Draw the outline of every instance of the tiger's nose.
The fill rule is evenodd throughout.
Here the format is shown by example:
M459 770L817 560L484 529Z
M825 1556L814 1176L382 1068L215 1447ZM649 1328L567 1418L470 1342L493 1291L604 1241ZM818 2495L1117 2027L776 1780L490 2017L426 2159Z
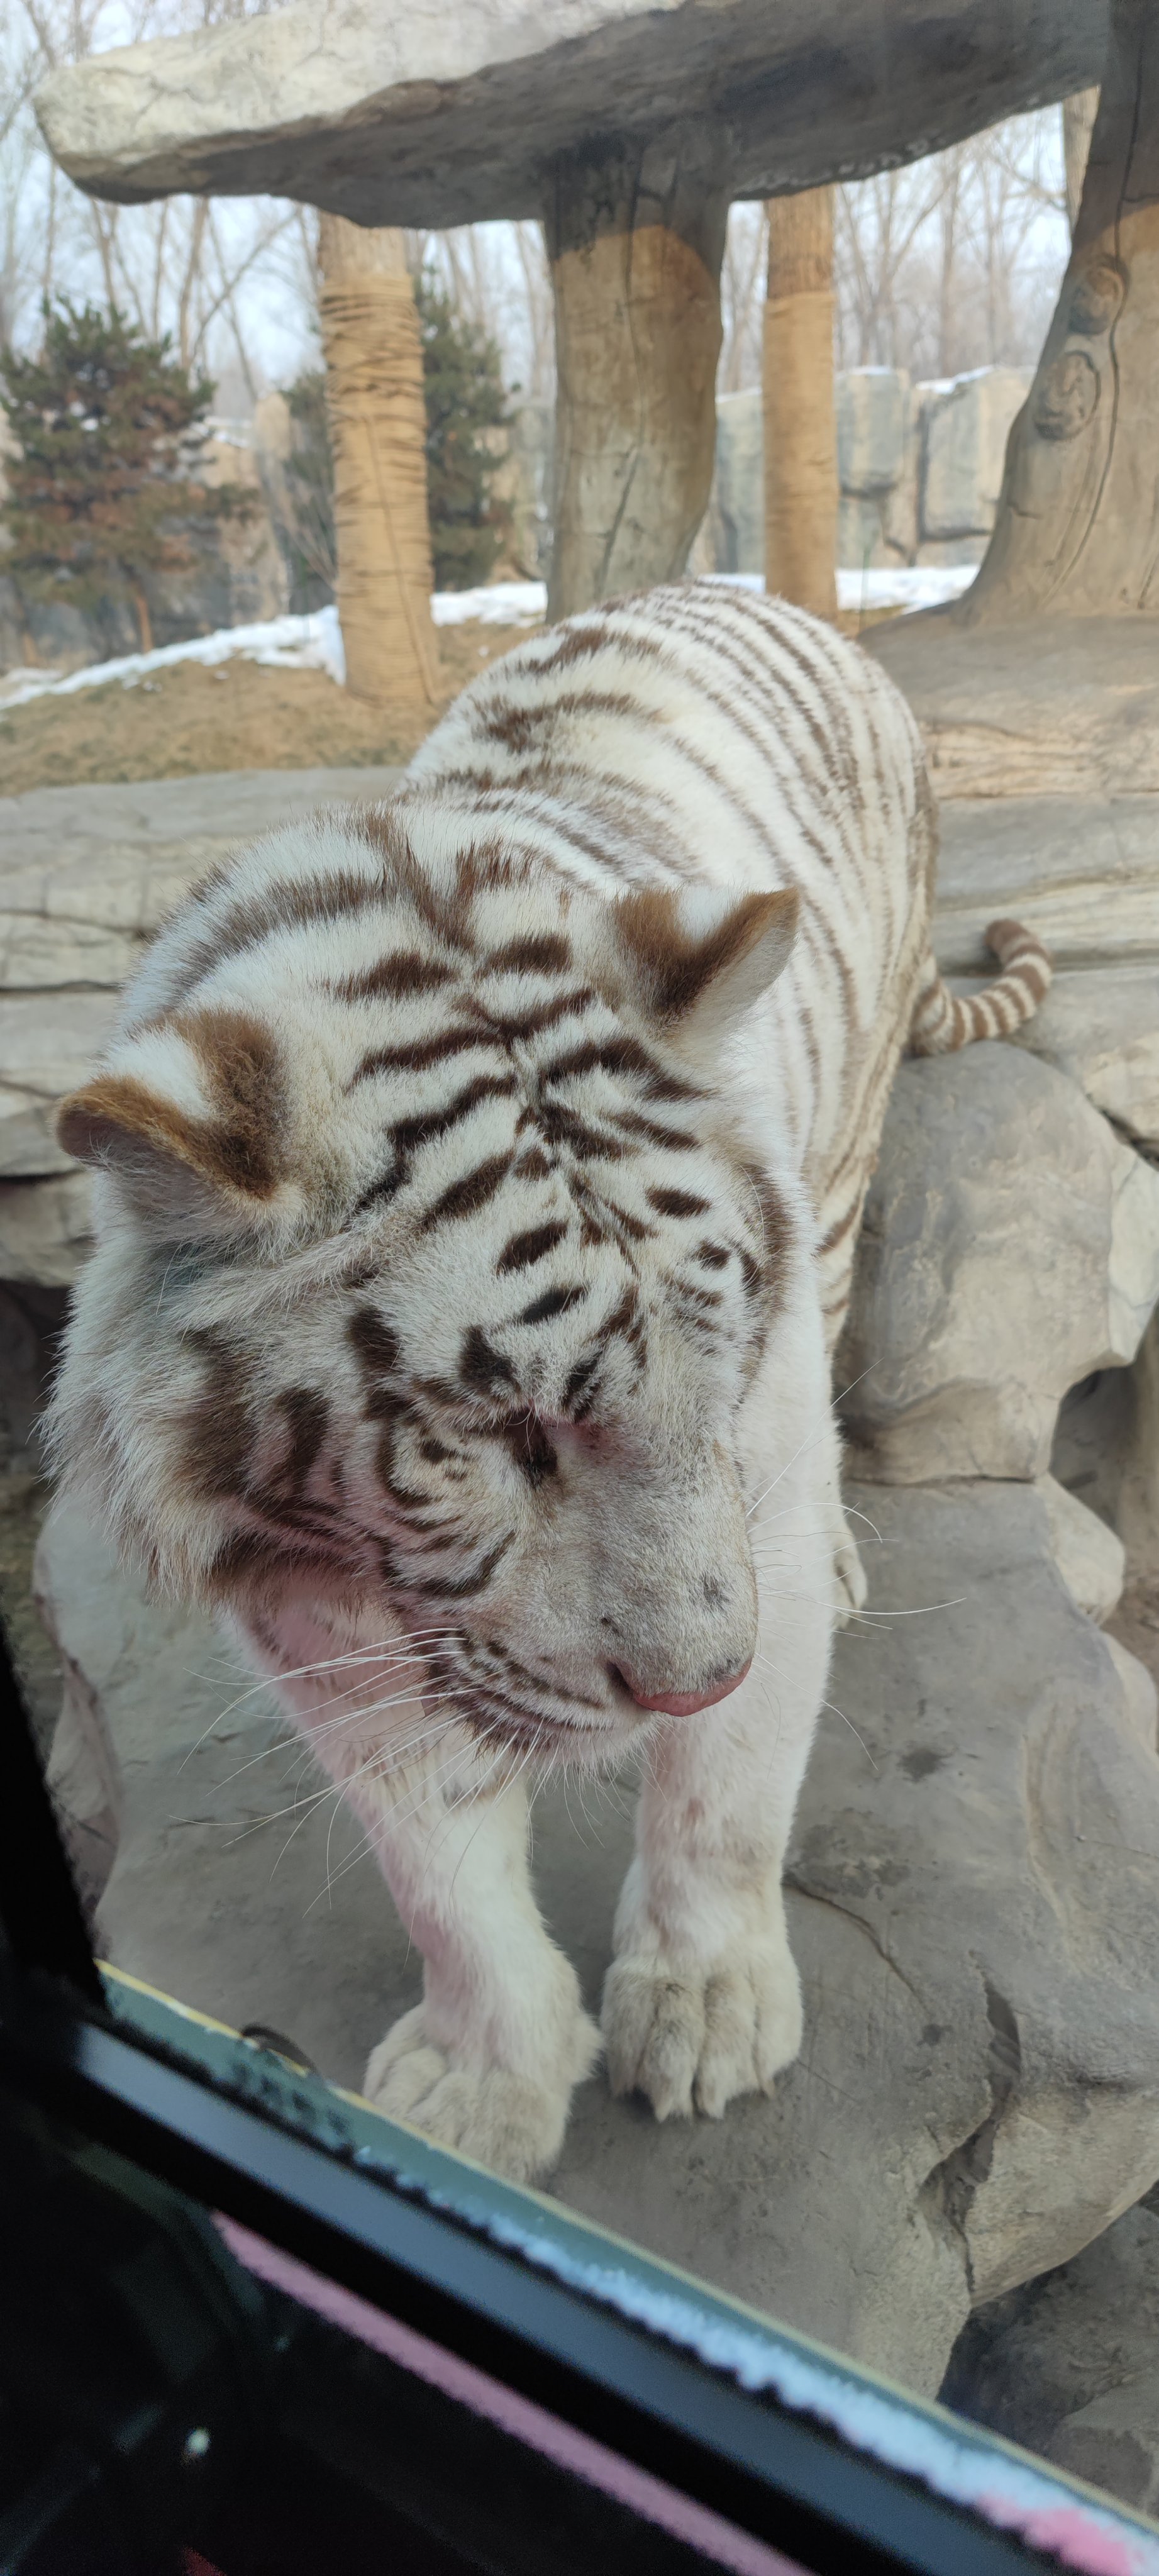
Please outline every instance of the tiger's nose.
M689 1693L671 1692L649 1693L639 1689L630 1674L620 1667L620 1675L637 1706L645 1710L680 1717L690 1716L717 1704L733 1692L745 1679L751 1667L751 1656L740 1668L705 1691Z

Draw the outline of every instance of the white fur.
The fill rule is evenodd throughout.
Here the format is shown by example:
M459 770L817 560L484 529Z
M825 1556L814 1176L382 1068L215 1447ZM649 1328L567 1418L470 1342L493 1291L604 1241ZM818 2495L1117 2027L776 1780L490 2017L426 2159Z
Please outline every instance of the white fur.
M383 852L337 817L295 826L250 850L163 932L127 999L113 1062L192 1109L185 1025L196 1010L257 1015L277 1043L286 1077L285 1173L264 1197L232 1192L226 1247L185 1190L182 1239L166 1242L173 1193L147 1219L112 1169L100 1183L97 1253L83 1285L56 1404L58 1454L160 1581L220 1598L224 1540L262 1537L291 1454L279 1402L287 1388L323 1391L329 1430L294 1499L311 1541L237 1605L246 1645L356 1813L424 1960L424 2000L370 2056L366 2090L385 2109L519 2179L549 2168L597 2042L573 1973L540 1924L528 1876L527 1784L543 1766L593 1767L645 1742L636 1852L619 1907L602 2023L612 2085L643 2090L659 2116L720 2113L736 2093L769 2087L799 2046L802 2010L779 1885L785 1846L825 1683L837 1597L856 1604L865 1583L840 1507L826 1346L844 1310L856 1223L926 943L931 824L912 719L879 671L813 621L693 588L573 622L609 629L588 674L604 710L593 714L568 679L555 724L565 787L537 787L485 734L488 705L542 706L558 637L535 640L474 686L424 747L397 810L426 885L452 893L463 852L482 840L533 848L534 865L472 897L474 942L457 1006L473 1030L559 991L562 977L487 967L508 941L565 932L585 1015L506 1049L512 1077L422 1144L406 1186L376 1199L387 1137L497 1064L481 1038L432 1071L397 1060L439 1022L440 993L334 1000L335 986L400 947L438 965L454 946L384 868ZM690 1135L615 1164L607 1190L637 1232L578 1246L583 1189L601 1206L606 1166L560 1159L532 1182L513 1173L467 1223L428 1227L431 1205L484 1160L515 1153L545 1111L553 1053L578 1035L638 1040L674 1075L711 1076L711 1101L656 1112ZM679 890L685 936L706 936L741 897L796 886L808 927L788 956L782 925L705 988L683 1025L650 1025L639 968L617 931L614 898L640 885ZM406 1382L461 1447L425 1518L395 1496L348 1325L359 1297L392 1329ZM560 1473L545 1500L488 1428L498 1405L485 1388L447 1397L468 1319L509 1355L521 1403L551 1429ZM677 1296L704 1227L672 1213L640 1234L655 1184L700 1195L735 1267L718 1339L696 1338ZM564 1212L569 1245L532 1274L537 1286L582 1275L586 1304L527 1333L498 1256L512 1230ZM566 1414L568 1372L634 1276L649 1317L646 1371L618 1340L608 1357L599 1438ZM762 1248L763 1216L747 1160L771 1176L785 1220L783 1256L763 1357L750 1365L737 1266ZM229 1494L198 1486L198 1441L214 1430L205 1348L226 1353L229 1405L253 1416L246 1462ZM522 1732L476 1726L499 1657L518 1658L538 1715ZM623 1108L623 1086L599 1068L562 1080L561 1101L597 1127ZM753 1655L747 1679L698 1716L642 1718L638 1698L694 1696ZM433 1592L441 1568L478 1569L496 1528L507 1534L501 1560L462 1610ZM294 921L293 892L329 875L356 886L356 903ZM398 1484L431 1474L408 1427ZM837 1249L819 1263L812 1244L829 1227ZM439 1555L452 1511L456 1553Z

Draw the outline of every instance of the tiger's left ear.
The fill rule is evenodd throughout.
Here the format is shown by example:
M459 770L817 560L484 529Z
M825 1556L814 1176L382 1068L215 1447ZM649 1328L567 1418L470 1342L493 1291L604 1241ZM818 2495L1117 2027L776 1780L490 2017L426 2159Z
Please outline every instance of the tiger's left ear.
M680 1051L710 1073L721 1048L761 993L781 974L791 951L799 913L799 897L794 889L739 894L729 889L699 887L689 889L641 888L621 898L615 908L616 926L640 1007Z

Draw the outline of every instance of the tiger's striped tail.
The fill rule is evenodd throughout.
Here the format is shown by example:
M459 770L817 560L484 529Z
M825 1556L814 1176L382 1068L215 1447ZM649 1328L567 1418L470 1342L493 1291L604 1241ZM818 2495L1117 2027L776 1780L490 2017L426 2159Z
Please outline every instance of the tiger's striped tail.
M1006 1036L1033 1016L1050 990L1054 972L1047 952L1035 934L1017 921L1001 918L990 923L983 936L1003 969L1001 976L975 996L961 1000L950 993L931 954L927 957L911 1018L908 1044L911 1053L922 1056L954 1051L977 1040Z

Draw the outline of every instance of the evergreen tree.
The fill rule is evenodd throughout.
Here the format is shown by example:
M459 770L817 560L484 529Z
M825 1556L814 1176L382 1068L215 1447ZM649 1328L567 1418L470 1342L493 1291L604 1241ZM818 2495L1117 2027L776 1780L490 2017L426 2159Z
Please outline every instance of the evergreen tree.
M0 352L0 400L18 449L6 465L10 493L1 514L10 539L3 567L34 598L63 597L81 609L97 609L112 597L128 597L135 610L142 649L151 650L152 635L143 579L149 571L182 567L192 560L191 528L226 515L243 515L253 506L249 495L234 486L206 487L189 471L214 389L204 376L194 380L171 354L170 339L152 340L117 311L87 305L80 311L64 299L44 311L43 347L35 358Z
M414 284L424 354L429 514L436 589L464 589L486 581L510 536L510 510L491 489L501 461L481 433L505 426L508 418L498 346L480 328L457 317L447 296L432 273L425 270Z
M486 580L510 536L510 511L491 489L501 461L479 433L505 426L508 418L497 346L476 327L458 319L438 283L426 272L414 288L423 344L429 517L435 587L439 589L466 589ZM281 478L282 543L288 556L295 601L312 607L334 587L333 470L326 410L324 369L306 369L286 393L292 424L292 447Z

